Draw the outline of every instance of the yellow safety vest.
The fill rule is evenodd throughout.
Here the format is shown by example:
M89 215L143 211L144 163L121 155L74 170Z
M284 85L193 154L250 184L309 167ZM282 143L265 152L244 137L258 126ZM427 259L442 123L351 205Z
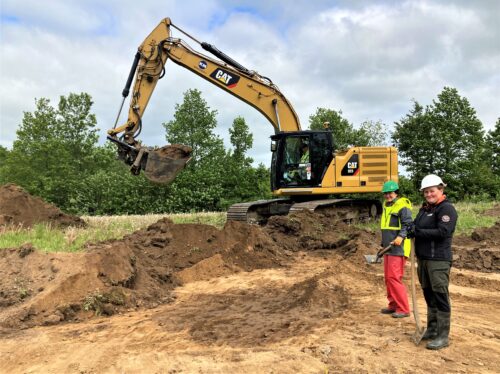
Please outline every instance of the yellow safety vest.
M309 161L309 151L307 151L301 156L300 163L308 163Z
M392 230L398 232L401 230L401 221L397 215L402 208L407 208L412 209L412 205L409 199L403 197L399 197L393 204L389 206L384 201L383 207L383 211L381 219L381 230ZM410 239L405 238L402 244L404 256L409 258L411 249L411 244ZM397 217L397 220L393 219L391 223L391 217Z

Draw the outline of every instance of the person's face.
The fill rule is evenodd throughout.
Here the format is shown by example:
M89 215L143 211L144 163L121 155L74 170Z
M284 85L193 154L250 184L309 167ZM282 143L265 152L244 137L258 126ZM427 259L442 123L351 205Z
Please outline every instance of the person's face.
M434 204L441 198L444 193L443 190L439 189L437 186L433 186L424 189L423 192L425 200L430 204Z
M388 202L392 202L397 196L398 195L394 192L388 192L384 193L384 199Z

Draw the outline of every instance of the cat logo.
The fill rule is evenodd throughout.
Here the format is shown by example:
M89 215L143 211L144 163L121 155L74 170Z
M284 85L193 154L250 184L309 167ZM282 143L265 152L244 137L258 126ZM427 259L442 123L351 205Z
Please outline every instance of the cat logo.
M231 72L231 73L225 70L218 68L209 76L215 79L229 88L234 88L237 84L240 78L239 76Z
M355 154L350 157L348 161L344 166L341 172L342 177L343 176L358 176L360 171L359 166L359 158L358 154Z

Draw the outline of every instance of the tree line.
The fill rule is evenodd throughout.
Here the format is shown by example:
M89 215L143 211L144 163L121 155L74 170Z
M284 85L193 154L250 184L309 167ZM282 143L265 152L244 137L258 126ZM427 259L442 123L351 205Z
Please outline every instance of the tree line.
M25 112L11 150L0 146L0 184L16 183L31 193L55 204L65 211L77 214L134 214L226 210L232 203L270 198L269 169L262 164L254 166L253 161L247 154L253 143L253 136L244 118L236 117L229 130L230 147L225 147L222 138L213 133L217 124L217 111L209 108L200 91L193 89L184 93L183 102L176 105L174 118L163 124L166 142L193 146L193 158L184 171L168 186L159 186L151 183L142 176L132 176L124 164L116 159L116 149L112 144L99 145L96 115L92 113L92 98L86 93L62 95L56 107L44 98L37 100L34 112ZM500 194L499 148L500 144L500 118L493 130L487 133L466 98L460 97L456 89L445 87L433 103L424 107L415 101L408 114L395 124L392 134L381 121L366 121L356 127L342 116L342 112L321 107L309 117L309 128L331 131L337 150L353 145L364 146L388 145L392 142L399 148L400 162L405 168L407 175L400 178L402 192L417 198L419 180L428 173L437 173L449 184L448 195L455 199L477 196L481 198L498 198Z

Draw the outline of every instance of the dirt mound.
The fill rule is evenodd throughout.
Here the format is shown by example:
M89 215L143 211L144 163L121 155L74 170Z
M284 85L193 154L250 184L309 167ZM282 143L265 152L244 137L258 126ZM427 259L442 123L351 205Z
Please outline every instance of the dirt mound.
M69 215L64 213L54 205L46 203L42 199L32 196L19 186L12 184L0 185L0 225L21 225L24 227L30 227L37 223L48 223L57 227L80 226L85 226L84 221L78 217Z
M453 248L453 266L460 268L468 269L485 272L500 272L500 249L498 246L494 247L490 247L486 245L480 245L475 247L455 246Z
M500 217L500 204L497 204L483 213L487 216L497 217Z
M500 272L500 222L497 222L493 227L476 229L470 236L459 236L453 239L453 265L460 268L470 269L485 272Z
M461 286L477 288L483 290L495 292L500 291L500 281L495 279L491 279L484 277L478 276L477 274L473 275L465 274L461 272L451 272L451 283L457 285Z
M500 222L498 222L493 226L488 228L484 228L476 229L471 235L471 239L477 242L483 242L493 243L496 245L500 245Z
M307 211L295 212L287 216L273 216L268 221L265 230L270 237L283 248L292 251L326 249L337 249L345 246L353 239L359 235L359 230L340 222L340 223L325 215L317 214Z
M334 274L329 271L316 275L307 277L298 283L284 284L277 280L258 280L248 288L243 285L236 285L223 293L200 293L192 297L172 313L158 316L157 321L162 328L178 332L187 330L191 338L201 344L213 346L221 345L243 347L254 347L306 334L323 324L326 319L341 316L350 307L351 297L347 290L336 284L333 278Z
M89 246L84 253L42 254L28 247L1 251L0 270L6 274L7 281L2 283L0 290L0 325L12 328L55 323L68 320L82 320L96 315L109 315L132 308L143 307L154 307L172 300L172 289L181 284L228 275L242 271L285 266L294 252L305 250L333 250L355 263L364 264L363 254L372 253L377 249L375 234L370 234L345 225L336 225L327 217L305 212L286 217L274 217L265 228L240 222L229 221L221 231L210 225L190 224L175 224L165 218L120 240L102 242ZM344 304L341 288L329 287L313 280L290 291L289 299L301 303L309 303L320 311L333 310ZM331 305L332 300L337 300L339 305Z
M137 231L121 240L103 242L91 246L83 253L42 254L29 247L0 251L0 268L6 279L0 287L0 306L7 308L0 312L0 325L11 328L55 323L66 320L81 320L96 314L112 315L116 312L138 307L151 307L171 301L171 290L179 284L254 269L281 266L285 257L273 241L264 234L261 228L237 222L228 222L223 229L219 230L212 226L195 224L173 224L169 219L163 219L145 229Z
M285 298L291 301L289 307L294 308L299 307L317 310L322 308L331 318L332 314L337 314L348 308L349 300L348 292L342 287L338 285L334 285L321 280L322 274L305 280L292 286L288 291Z

